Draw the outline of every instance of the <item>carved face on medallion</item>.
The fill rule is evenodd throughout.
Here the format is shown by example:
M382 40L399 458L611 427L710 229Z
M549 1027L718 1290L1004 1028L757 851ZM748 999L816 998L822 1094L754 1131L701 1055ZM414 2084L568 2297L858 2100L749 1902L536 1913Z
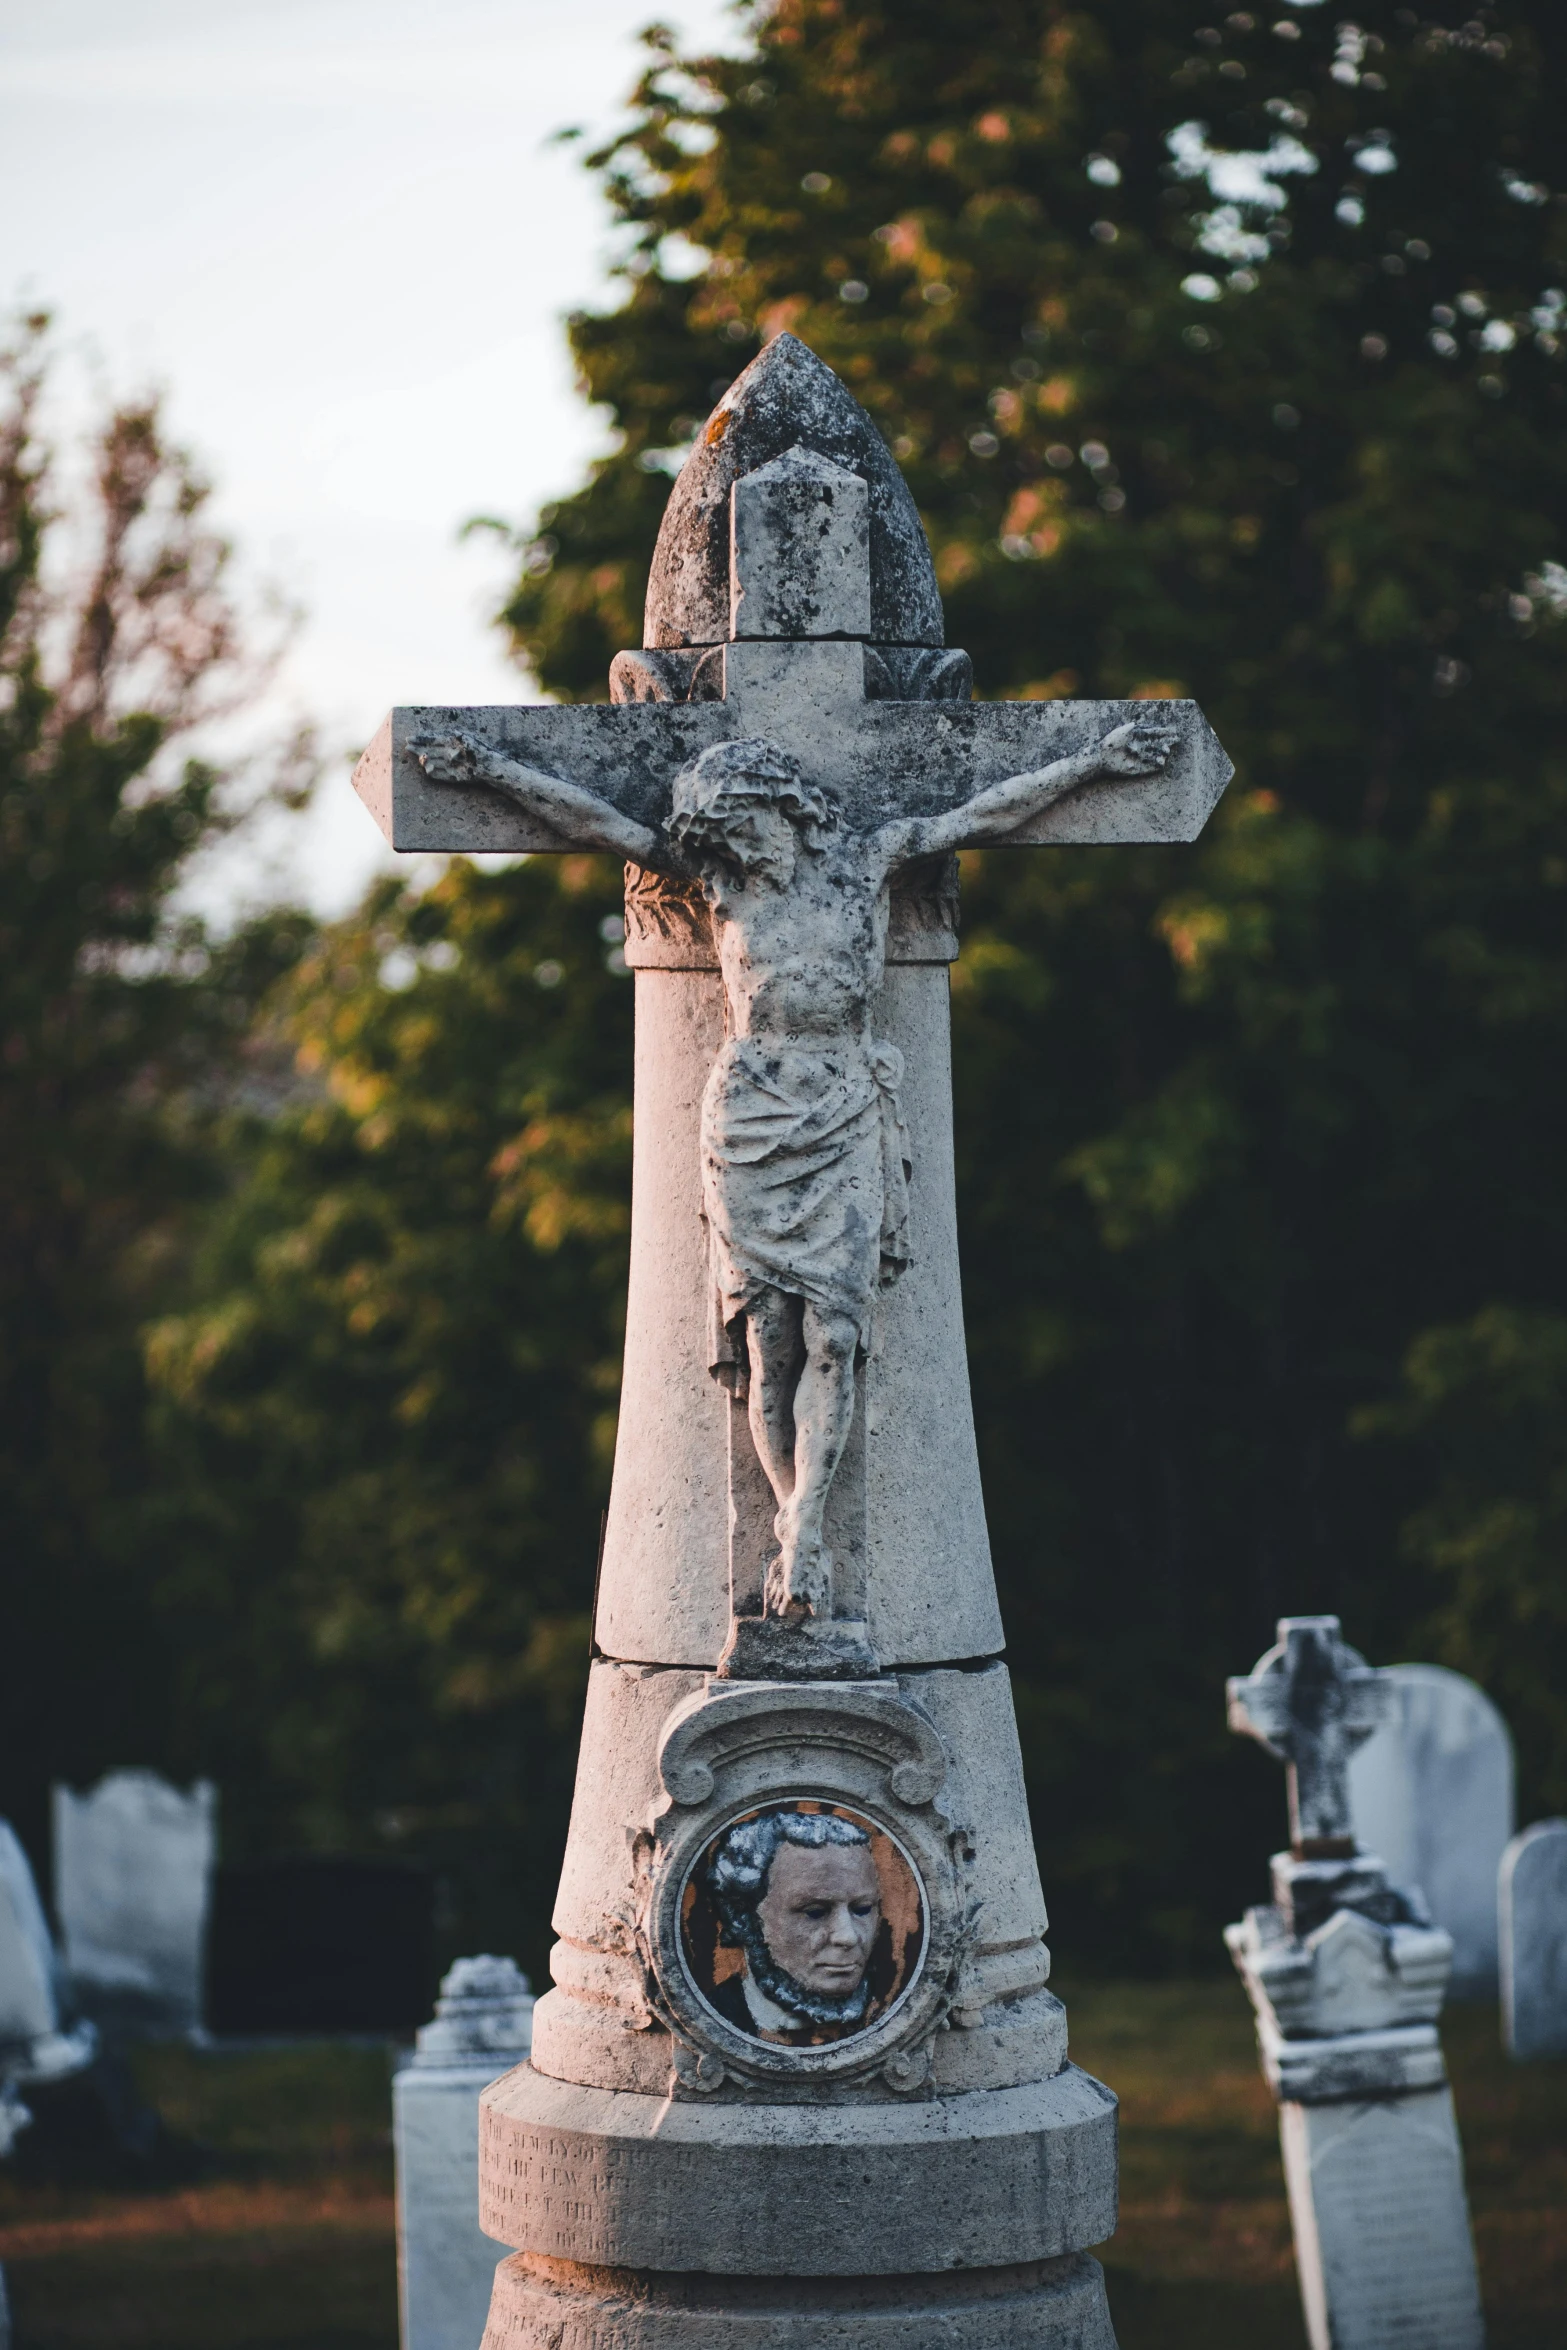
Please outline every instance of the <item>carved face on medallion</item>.
M925 1907L917 1874L899 1844L877 1823L845 1807L803 1799L769 1805L736 1817L704 1850L688 1875L682 1902L682 1951L691 1980L710 2008L753 2039L808 2047L848 2037L878 2022L909 1987L919 1971L926 1937Z

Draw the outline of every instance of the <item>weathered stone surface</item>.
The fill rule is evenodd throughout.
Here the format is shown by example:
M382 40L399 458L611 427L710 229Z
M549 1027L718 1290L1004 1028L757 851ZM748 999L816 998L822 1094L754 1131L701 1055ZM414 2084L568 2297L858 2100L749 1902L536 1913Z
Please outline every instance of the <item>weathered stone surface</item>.
M1115 2350L1100 2264L1080 2253L1055 2260L911 2279L872 2277L786 2279L641 2274L519 2254L501 2264L483 2350L848 2350L1032 2350Z
M510 1957L484 1954L455 1961L443 1978L433 2020L419 2029L408 2068L416 2071L470 2064L488 2065L493 2058L505 2060L505 2070L529 2052L534 2001L529 1980Z
M813 775L855 824L869 827L898 811L930 817L958 808L987 786L1081 753L1118 725L1146 720L1175 730L1180 743L1167 771L1129 786L1089 784L1012 829L1012 845L1189 841L1197 838L1230 777L1230 764L1195 704L1183 701L977 703L866 700L866 650L852 643L738 644L721 649L727 698L698 704L440 706L399 707L384 721L355 771L355 787L391 845L400 851L477 853L562 852L574 846L570 836L518 801L482 784L431 784L411 746L462 731L498 755L542 772L565 772L640 824L656 825L668 811L674 775L704 750L729 740L773 735L786 726Z
M1304 1938L1292 1934L1282 1913L1272 1906L1249 1910L1243 1926L1229 1928L1225 1938L1254 1998L1265 2002L1276 2025L1288 2037L1317 2037L1434 2023L1441 2012L1451 1957L1451 1938L1437 1928L1405 1922L1381 1925L1357 1912L1341 1908Z
M539 2002L532 2050L536 2070L589 2085L656 2093L669 2087L670 2040L649 2005L644 1959L637 1946L635 1841L666 1801L657 1766L667 1725L703 1698L704 1676L599 1661L592 1666L567 1860L553 1921L560 1939L551 1962L557 1988ZM976 1911L950 2001L953 2029L939 2033L931 2051L931 2090L1010 2086L1048 2077L1066 2061L1065 2012L1042 1990L1049 1973L1045 1909L1027 1818L1008 1676L999 1661L979 1671L930 1670L902 1675L891 1685L911 1698L938 1735L948 1759L939 1794L944 1815L963 1831L965 1899ZM855 1782L854 1793L875 1800L873 1776ZM894 2090L872 2083L864 2093L890 2097ZM801 1747L799 1769L814 1769Z
M1519 2059L1567 2055L1567 1821L1556 1819L1533 1824L1508 1844L1499 1873L1499 1899L1503 2033L1509 2053Z
M473 2350L484 2328L501 2247L483 2235L478 2224L478 2108L481 2089L528 2053L533 2002L527 1981L510 1959L486 1956L457 1961L444 1979L435 2019L418 2032L414 2057L393 2078L393 2104L396 2163L399 2296L402 2350Z
M1353 1854L1347 1775L1350 1758L1392 1707L1391 1686L1342 1640L1336 1616L1282 1618L1276 1646L1261 1658L1249 1676L1228 1683L1230 1728L1256 1739L1286 1764L1292 1845L1299 1859Z
M1445 2061L1435 2025L1352 2031L1339 2036L1310 2039L1285 2039L1259 2017L1257 2032L1263 2074L1279 2099L1307 2105L1357 2103L1376 2098L1395 2098L1446 2087Z
M1275 1854L1270 1865L1275 1905L1288 1931L1298 1937L1308 1936L1342 1910L1351 1911L1380 1925L1431 1923L1419 1888L1394 1886L1380 1856L1357 1848L1352 1853L1327 1859L1299 1859L1293 1851Z
M1311 2350L1482 2350L1484 2333L1451 2091L1443 2088L1420 2095L1374 2101L1311 2105L1287 2103L1281 2108L1281 2138Z
M1408 1908L1394 1895L1386 1923L1351 1908L1338 1908L1308 1932L1293 1928L1287 1908L1275 1905L1249 1910L1242 1924L1227 1929L1225 1940L1254 2005L1262 2070L1276 2096L1312 2104L1428 2090L1446 2084L1445 2068L1436 2031L1451 1955L1451 1939L1443 1932L1398 1913ZM1276 1881L1291 1868L1310 1869L1281 1856L1274 1861ZM1367 1878L1381 1875L1373 1862L1360 1871Z
M1393 1694L1388 1717L1349 1761L1349 1796L1353 1827L1360 1841L1383 1860L1396 1883L1419 1886L1435 1922L1454 1937L1452 1992L1461 1997L1492 1997L1498 1985L1496 1874L1514 1824L1514 1768L1512 1740L1501 1714L1475 1683L1442 1667L1407 1663L1384 1669Z
M639 971L631 1264L621 1416L599 1583L598 1644L608 1656L712 1670L724 1648L730 1627L730 1429L745 1459L752 1459L745 1419L709 1374L706 1261L697 1152L702 1092L724 1029L723 994L715 976ZM939 966L891 969L873 1005L872 1022L904 1056L903 1097L915 1159L910 1191L912 1264L880 1302L878 1340L863 1373L863 1454L847 1458L828 1504L828 1543L846 1555L855 1541L844 1519L858 1509L866 1620L874 1653L890 1667L994 1654L1003 1642L985 1522L963 1341L954 1195L947 983ZM772 1510L757 1471L765 1529Z
M485 2092L482 2100L481 2225L500 2240L555 2258L642 2269L776 2277L913 2273L1054 2257L1098 2244L1114 2231L1116 2208L1115 2101L1106 2089L1072 2066L1044 2083L929 2102L835 2104L677 2103L555 2083L524 2065Z
M628 864L626 871L626 958L629 968L717 972L719 966L711 914L699 886ZM951 964L958 956L959 875L955 856L909 867L894 883L890 900L886 958L889 969L905 964Z
M732 497L730 637L737 639L867 638L872 634L867 493L864 480L799 445L735 483Z
M863 633L894 644L942 645L942 607L923 526L897 464L869 416L838 378L797 337L777 336L733 384L709 419L671 494L651 566L643 637L650 648L721 644L730 634L731 491L737 483L800 445L866 482L870 620Z
M186 1794L149 1770L112 1772L85 1794L57 1785L53 1795L55 1891L67 1969L83 2007L119 2032L190 2033L201 2026L203 1960L217 1839L217 1792L211 1782L200 1781Z
M492 2339L655 2342L697 2315L682 2280L694 2268L747 2278L754 2323L713 2302L699 2325L736 2341L969 2340L1110 2346L1097 2271L1020 2278L1017 2264L1073 2255L1114 2225L1114 2100L1066 2063L1065 2014L1053 1996L979 1488L956 1266L945 963L955 950L954 850L975 843L1194 839L1231 770L1192 704L971 704L968 656L945 650L929 552L905 486L867 416L801 345L781 337L719 405L672 495L650 581L645 647L616 656L609 708L395 711L355 783L399 848L612 850L628 861L626 954L638 985L636 1161L625 1383L596 1614L597 1646L549 1992L536 2011L532 2062L485 2098L484 2192L531 2264L498 2283ZM906 2282L828 2306L821 2278L1005 2267L1011 2282L941 2295L939 2325ZM598 2270L540 2280L544 2256Z
M1357 1844L1349 1825L1349 1766L1352 1754L1392 1710L1393 1684L1342 1641L1336 1617L1283 1619L1278 1642L1249 1677L1229 1682L1229 1722L1288 1763L1292 1850L1273 1858L1274 1904L1252 1910L1224 1936L1254 2006L1262 2069L1277 2098L1305 2318L1313 2350L1477 2350L1483 2336L1456 2124L1436 2027L1452 1956L1452 1937L1431 1923L1418 1888L1393 1885L1381 1860Z

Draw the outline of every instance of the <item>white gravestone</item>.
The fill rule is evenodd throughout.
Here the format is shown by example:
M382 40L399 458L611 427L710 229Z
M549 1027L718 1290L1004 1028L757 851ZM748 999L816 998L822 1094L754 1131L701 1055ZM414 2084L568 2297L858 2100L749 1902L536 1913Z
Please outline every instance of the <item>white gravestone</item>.
M0 1820L0 2157L10 2152L16 2137L33 2119L24 2099L28 2084L53 2082L86 2068L97 2054L97 2036L90 2024L71 2027L63 2017L59 1964L26 1855L9 1824Z
M1511 1841L1503 1857L1498 1878L1498 1898L1503 2028L1508 2053L1519 2059L1567 2055L1567 1820L1555 1819L1534 1824Z
M1348 1788L1352 1757L1396 1707L1396 1686L1343 1642L1336 1617L1283 1619L1277 1644L1247 1677L1228 1684L1230 1727L1255 1738L1287 1765L1292 1848L1272 1858L1274 1903L1251 1910L1225 1937L1254 2007L1262 2068L1280 2103L1280 2131L1305 2319L1312 2350L1481 2350L1484 2336L1456 2120L1436 2028L1452 1955L1452 1937L1431 1921L1418 1891L1391 1883L1387 1869L1351 1833Z
M434 2022L420 2029L413 2058L393 2079L396 2168L399 2293L402 2350L478 2350L504 2245L482 2234L478 2222L479 2096L484 2087L528 2054L534 2003L527 1979L509 1958L486 1956L458 1960L443 1979Z
M672 490L651 569L642 647L616 655L607 706L395 710L359 765L355 786L399 850L610 850L627 859L625 959L636 975L636 1121L625 1369L573 1817L530 2059L483 2094L480 2173L485 2228L518 2251L496 2271L488 2350L593 2342L627 2350L898 2344L898 2350L1112 2350L1098 2245L1115 2227L1115 2099L1068 2061L1064 2009L1046 1987L1050 1961L978 1476L956 1257L947 966L956 954L958 848L1195 839L1231 769L1192 703L973 703L968 655L946 647L933 562L909 491L872 420L804 344L778 336L719 402Z
M1459 1674L1433 1665L1403 1664L1384 1669L1394 1694L1387 1718L1349 1760L1349 1799L1355 1835L1381 1858L1395 1883L1419 1886L1435 1922L1453 1936L1452 1995L1477 1998L1495 1996L1498 1980L1496 1883L1498 1866L1514 1825L1514 1762L1511 1736L1500 1713L1478 1685Z
M68 1972L85 2009L120 2030L175 2035L197 2032L201 2026L203 1959L217 1836L217 1794L211 1782L198 1781L187 1794L147 1769L112 1772L86 1794L55 1786L53 1813L55 1893Z

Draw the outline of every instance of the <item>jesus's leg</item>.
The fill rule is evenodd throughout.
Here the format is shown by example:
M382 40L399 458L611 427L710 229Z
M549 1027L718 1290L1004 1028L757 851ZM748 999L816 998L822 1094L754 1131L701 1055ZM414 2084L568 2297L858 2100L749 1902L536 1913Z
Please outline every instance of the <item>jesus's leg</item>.
M829 1561L823 1545L823 1521L826 1499L848 1438L855 1401L855 1366L861 1332L853 1317L824 1311L807 1302L801 1314L805 1361L794 1392L793 1490L779 1510L776 1525L782 1552L769 1579L769 1612L801 1607L817 1615L830 1613Z
M750 1373L748 1419L755 1449L780 1508L793 1490L795 1470L795 1396L801 1368L801 1300L787 1293L769 1288L755 1297L746 1310L746 1330Z

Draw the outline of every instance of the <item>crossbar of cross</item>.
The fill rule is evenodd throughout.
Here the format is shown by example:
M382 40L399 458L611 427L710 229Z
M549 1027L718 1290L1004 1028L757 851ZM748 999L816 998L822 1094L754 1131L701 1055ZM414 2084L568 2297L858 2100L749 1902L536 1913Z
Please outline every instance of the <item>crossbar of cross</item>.
M1184 842L1198 836L1233 770L1196 703L1185 700L1046 700L978 703L944 696L967 687L967 663L950 653L930 699L930 656L920 664L922 698L901 700L898 650L869 642L869 550L865 530L813 531L812 502L830 521L863 485L856 476L796 450L796 496L781 498L776 476L788 457L733 486L731 640L693 655L646 652L618 656L609 705L421 706L394 709L359 762L354 785L394 849L409 852L562 852L601 844L595 832L554 821L484 782L432 781L416 747L461 736L479 751L577 784L638 825L656 831L668 814L674 775L704 750L730 739L762 736L791 754L855 829L868 831L896 817L945 816L994 784L1085 753L1111 729L1136 720L1171 730L1175 747L1159 772L1087 781L1005 833L1007 844Z

